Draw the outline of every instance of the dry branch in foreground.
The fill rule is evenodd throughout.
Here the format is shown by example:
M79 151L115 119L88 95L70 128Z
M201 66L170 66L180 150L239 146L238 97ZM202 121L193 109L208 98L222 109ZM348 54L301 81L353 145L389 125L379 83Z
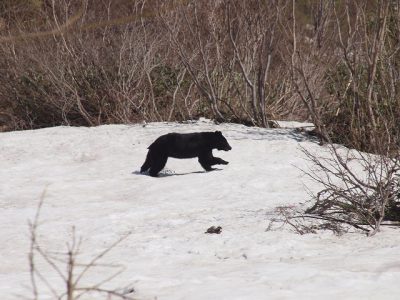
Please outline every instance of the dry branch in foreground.
M75 233L75 227L72 227L72 235L71 240L67 243L65 252L52 252L43 247L38 239L39 223L41 209L43 205L46 192L46 190L42 193L33 222L29 222L30 236L30 246L29 257L30 275L33 295L33 299L37 300L43 297L44 293L42 286L47 288L47 289L55 299L77 300L86 295L98 299L103 296L106 299L120 299L135 300L130 295L135 290L131 287L120 289L111 289L103 287L122 272L125 268L121 265L107 264L101 262L105 256L107 254L129 236L129 233L123 236L91 259L89 262L81 262L79 259L81 253L82 238L78 238ZM83 279L88 275L89 271L93 271L95 268L97 272L102 271L107 275L103 279L96 283L88 285L82 283ZM42 268L37 264L38 260L45 263L51 270L57 274L57 280L61 280L64 284L64 289L59 289Z

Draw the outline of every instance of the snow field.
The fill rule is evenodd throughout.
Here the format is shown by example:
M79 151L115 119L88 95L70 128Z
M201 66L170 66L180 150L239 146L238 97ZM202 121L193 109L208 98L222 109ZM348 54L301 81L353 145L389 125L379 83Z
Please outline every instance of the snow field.
M64 251L71 236L71 227L75 226L77 235L83 237L81 261L88 261L121 237L129 233L128 237L105 257L101 262L126 266L125 270L119 277L108 283L107 287L119 289L132 285L136 291L133 295L138 299L349 299L398 299L400 290L400 237L398 231L388 227L371 239L358 234L348 234L338 237L328 232L301 236L291 232L288 228L276 231L266 231L275 207L281 205L295 205L309 199L303 184L311 184L299 169L308 167L299 145L315 151L325 150L296 132L292 128L272 129L253 128L231 124L216 125L205 119L188 124L168 123L152 123L145 125L111 125L92 128L57 127L31 131L12 132L0 134L0 267L0 299L18 299L31 294L30 289L28 257L29 245L28 221L33 219L41 194L46 190L38 234L41 246L51 251ZM214 151L214 155L231 162L226 166L216 166L221 170L205 173L195 159L182 160L169 159L159 179L137 173L147 154L147 146L159 136L169 132L188 132L221 130L234 150L228 152ZM43 261L38 261L40 269L58 289L64 288L56 275ZM109 275L109 269L101 268L88 274L87 283L99 282ZM203 234L212 225L223 227L220 235ZM42 299L51 299L50 293L41 286ZM294 127L296 123L283 123ZM318 190L317 186L311 185L311 189Z

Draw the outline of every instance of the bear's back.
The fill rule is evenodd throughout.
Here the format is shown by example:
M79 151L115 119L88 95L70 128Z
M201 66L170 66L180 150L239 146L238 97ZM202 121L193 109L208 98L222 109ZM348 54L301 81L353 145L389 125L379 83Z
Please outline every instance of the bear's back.
M210 150L209 144L209 140L206 132L200 132L198 133L190 133L184 134L174 133L170 133L161 136L154 141L149 147L149 149L157 152L163 155L176 158L191 158L199 156L202 152Z

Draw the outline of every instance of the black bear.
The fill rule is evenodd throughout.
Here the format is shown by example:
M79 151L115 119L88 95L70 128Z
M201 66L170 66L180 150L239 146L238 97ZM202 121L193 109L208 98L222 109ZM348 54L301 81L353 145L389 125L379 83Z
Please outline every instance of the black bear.
M145 172L149 169L150 176L157 177L158 173L163 169L167 161L168 157L179 158L191 158L198 157L198 160L202 167L207 171L213 170L212 165L221 164L227 165L228 162L212 155L212 150L215 149L227 151L233 149L219 130L214 132L204 132L183 134L171 133L161 136L154 141L148 148L149 150L145 161L140 170L141 173Z

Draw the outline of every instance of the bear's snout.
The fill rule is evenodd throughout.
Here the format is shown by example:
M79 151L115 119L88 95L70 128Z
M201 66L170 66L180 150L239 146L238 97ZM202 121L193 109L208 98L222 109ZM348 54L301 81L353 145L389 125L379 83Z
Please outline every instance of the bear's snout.
M228 145L229 146L225 147L226 148L222 150L227 151L233 150L232 149L232 147Z

